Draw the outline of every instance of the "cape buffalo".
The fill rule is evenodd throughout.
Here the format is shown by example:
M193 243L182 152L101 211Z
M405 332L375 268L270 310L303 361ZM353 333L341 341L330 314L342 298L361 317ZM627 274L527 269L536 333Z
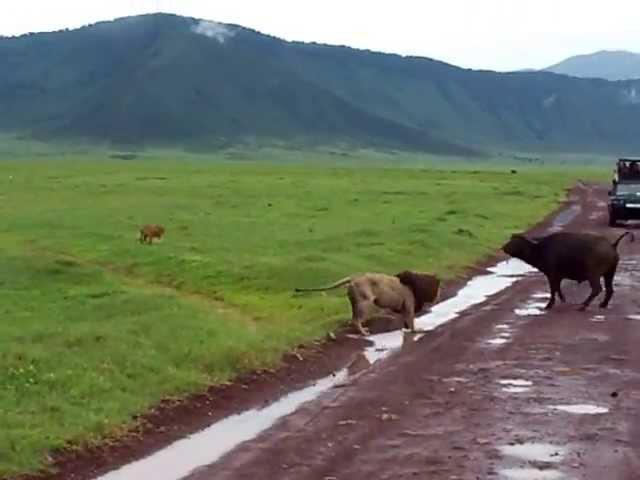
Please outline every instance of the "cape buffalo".
M528 240L523 234L516 234L501 248L506 254L519 259L536 268L546 276L551 290L551 297L545 308L549 309L554 307L556 292L563 303L565 299L560 287L562 279L569 279L581 283L587 280L591 287L591 292L579 309L584 311L596 296L602 292L600 277L604 277L605 289L605 296L599 308L606 308L613 294L613 282L619 260L617 249L618 244L625 236L630 235L633 242L635 236L630 232L626 232L612 243L605 237L589 233L560 232Z

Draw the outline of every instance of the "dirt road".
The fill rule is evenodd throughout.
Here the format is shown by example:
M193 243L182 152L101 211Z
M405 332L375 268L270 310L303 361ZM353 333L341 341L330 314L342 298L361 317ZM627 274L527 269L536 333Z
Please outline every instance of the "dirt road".
M623 242L619 248L622 258L615 284L616 292L609 309L601 312L596 305L582 314L575 307L588 293L587 285L563 284L569 302L547 313L542 310L548 290L542 275L532 274L416 342L407 342L400 352L377 363L342 388L334 388L225 455L220 460L189 475L188 480L297 479L340 480L418 478L438 479L553 479L640 480L640 243ZM600 230L612 238L623 231L606 228L605 189L585 186L580 193L580 205L567 218L566 230Z

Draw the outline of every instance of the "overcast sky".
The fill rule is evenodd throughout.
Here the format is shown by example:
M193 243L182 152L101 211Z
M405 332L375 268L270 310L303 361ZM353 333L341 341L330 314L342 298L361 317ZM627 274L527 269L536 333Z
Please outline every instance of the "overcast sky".
M465 67L504 70L546 67L569 56L605 49L624 49L640 52L640 0L469 0L265 0L0 0L0 35L13 35L30 32L73 28L97 21L148 12L161 11L242 25L290 40L314 41L403 54L427 56Z

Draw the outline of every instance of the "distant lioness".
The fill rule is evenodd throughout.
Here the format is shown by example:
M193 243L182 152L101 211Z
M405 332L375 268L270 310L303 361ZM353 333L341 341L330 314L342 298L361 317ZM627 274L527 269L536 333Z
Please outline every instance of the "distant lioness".
M139 242L144 243L152 244L153 238L161 239L165 232L165 228L161 225L151 224L147 224L140 229L140 233Z
M379 273L368 273L344 278L326 287L312 288L296 288L295 292L323 291L347 285L347 293L352 309L352 321L360 333L365 336L369 335L369 331L363 325L371 316L376 307L400 315L406 328L415 333L415 317L424 307L428 303L433 303L438 300L440 292L440 279L434 275L409 271L404 271L394 275L390 275Z

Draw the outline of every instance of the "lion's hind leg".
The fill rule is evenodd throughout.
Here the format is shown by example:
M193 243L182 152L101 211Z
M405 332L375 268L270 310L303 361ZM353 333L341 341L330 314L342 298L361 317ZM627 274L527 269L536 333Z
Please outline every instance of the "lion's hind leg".
M415 322L414 303L411 299L403 298L399 296L391 296L387 295L384 300L380 298L376 298L373 302L377 307L385 311L388 315L400 320L403 327L415 333Z
M353 285L349 285L347 292L348 297L350 301L352 309L352 322L360 333L364 336L368 336L370 333L368 329L363 326L363 325L367 320L374 304L370 299L360 293Z

